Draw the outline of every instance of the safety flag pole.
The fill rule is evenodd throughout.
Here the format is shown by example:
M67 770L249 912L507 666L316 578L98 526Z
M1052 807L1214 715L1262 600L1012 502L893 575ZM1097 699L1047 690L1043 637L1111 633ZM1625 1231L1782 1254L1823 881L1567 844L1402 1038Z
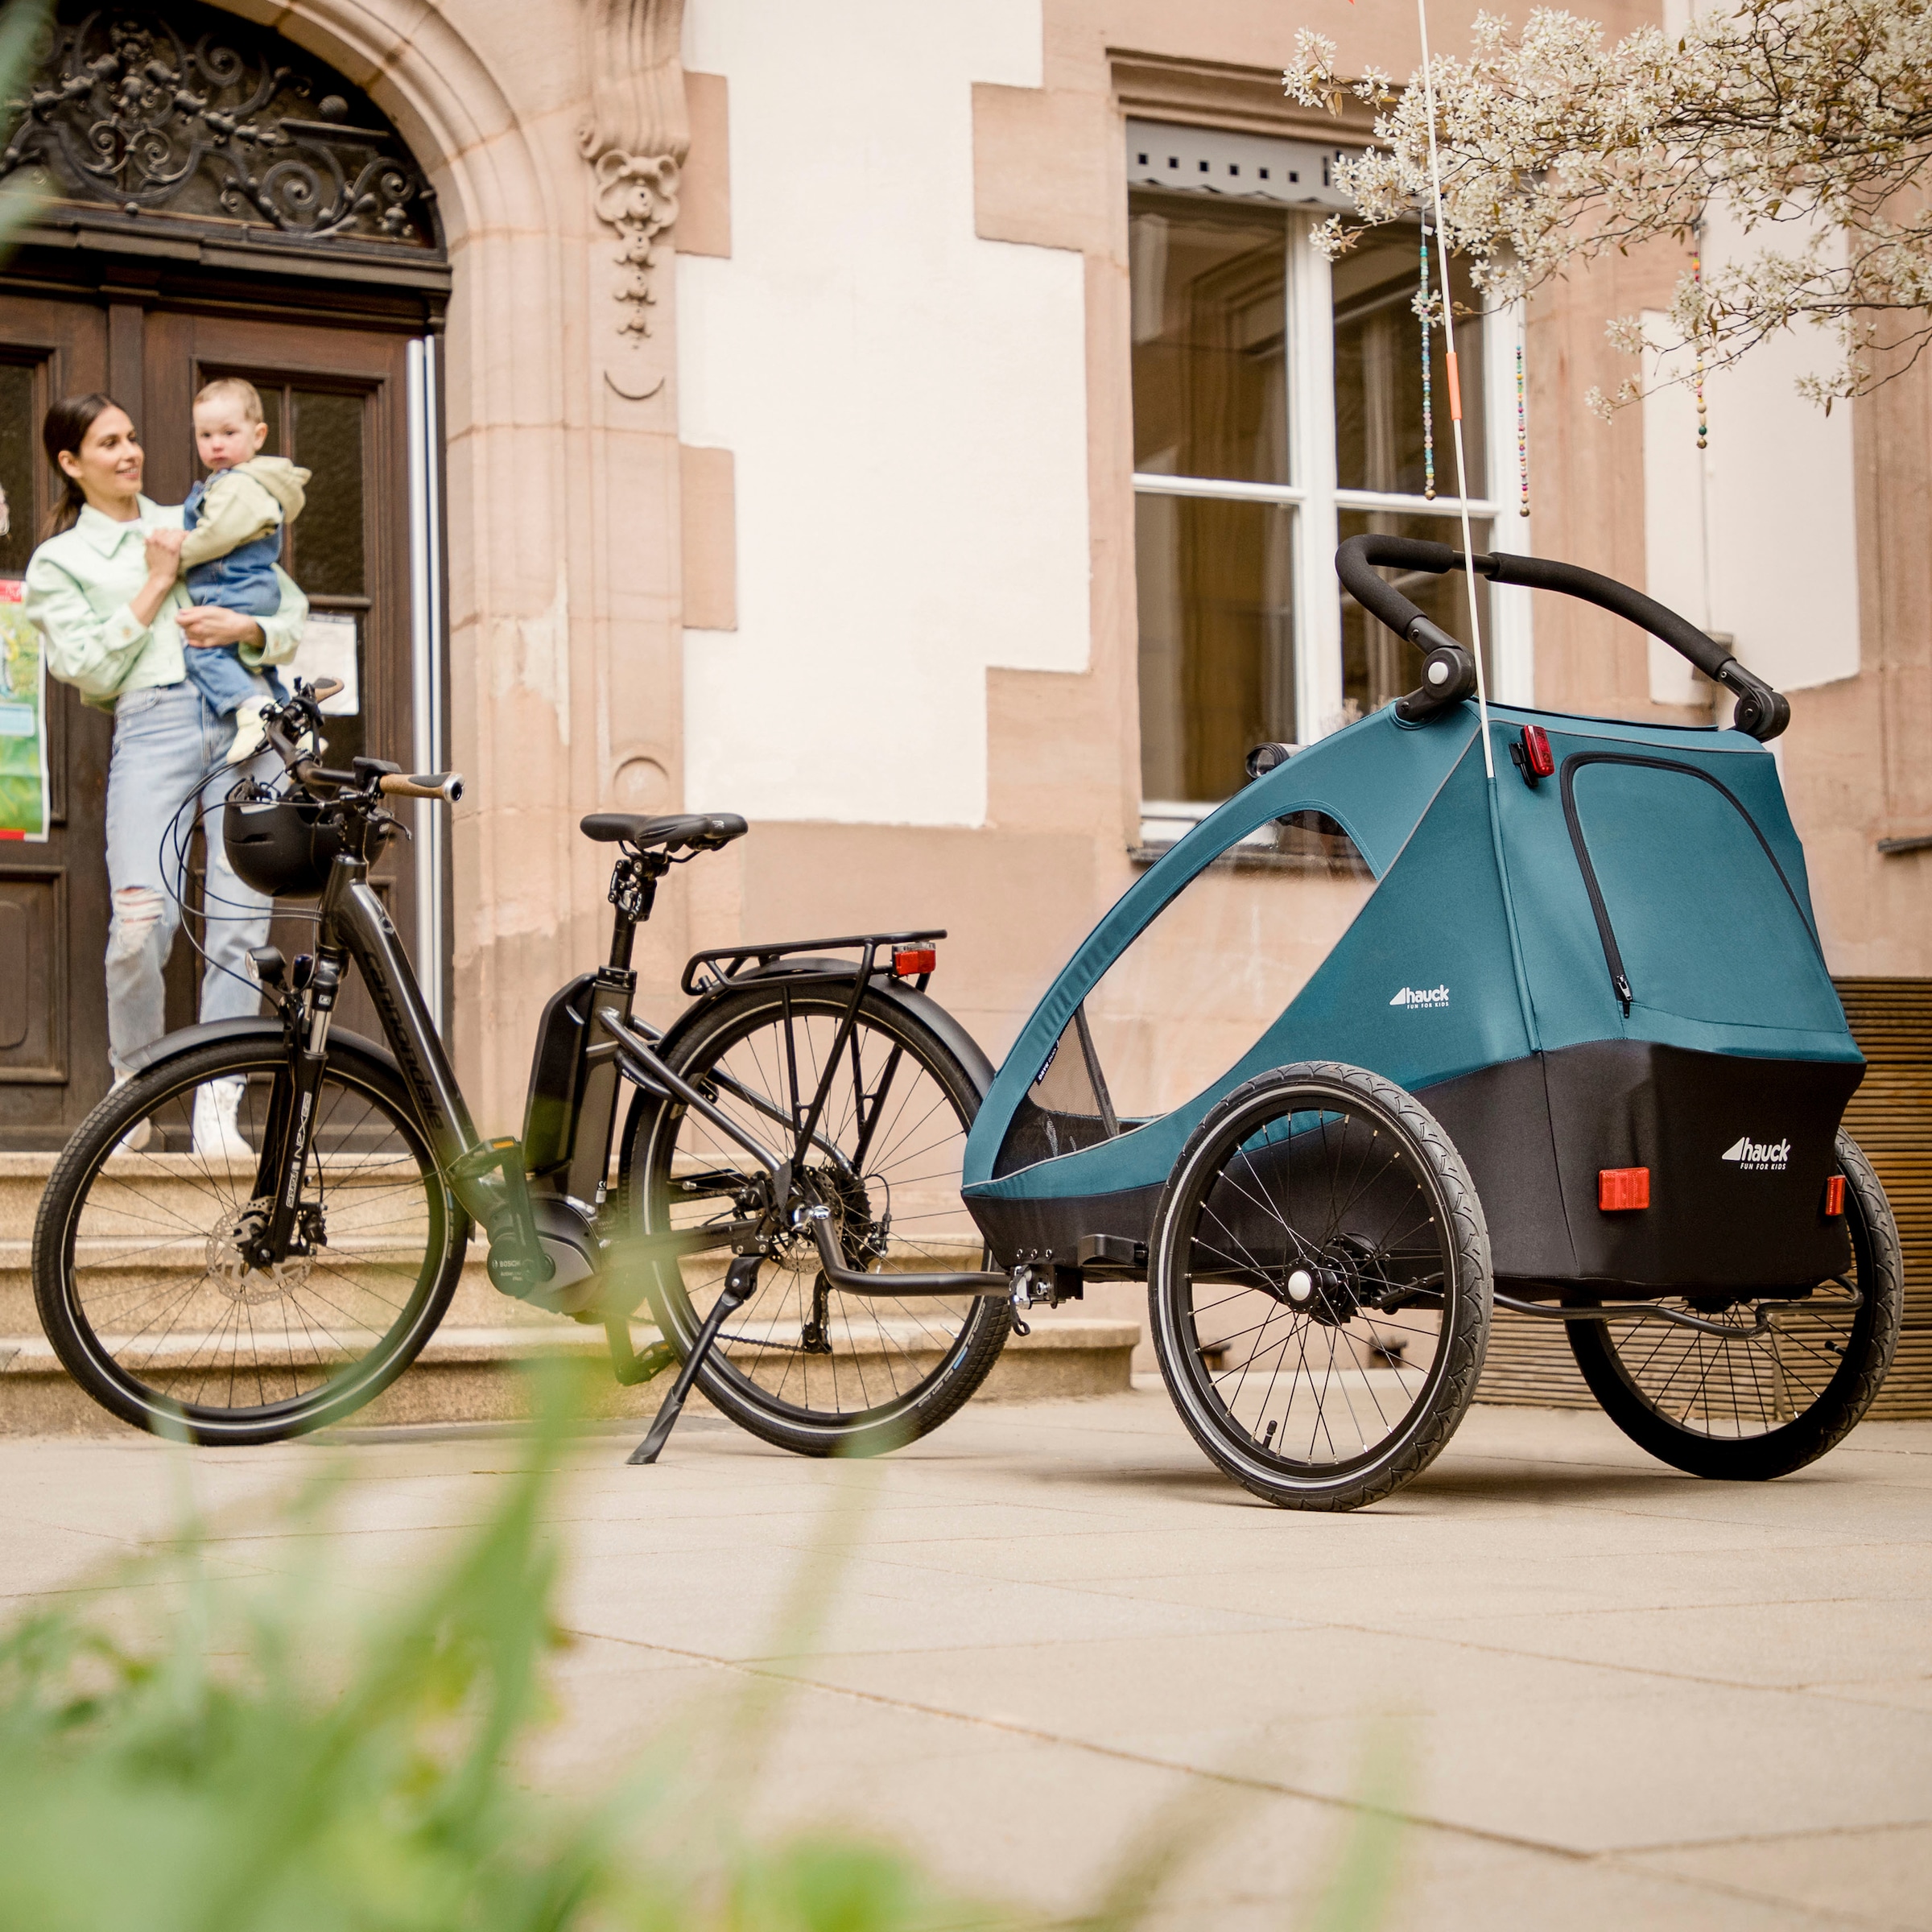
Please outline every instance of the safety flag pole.
M1449 248L1444 219L1436 127L1436 110L1425 0L1417 0L1428 129L1429 159L1438 247L1438 270L1442 294L1447 371L1471 632L1476 668L1476 692L1486 778L1493 785L1495 771L1489 734L1486 687L1469 512L1461 401L1448 269Z

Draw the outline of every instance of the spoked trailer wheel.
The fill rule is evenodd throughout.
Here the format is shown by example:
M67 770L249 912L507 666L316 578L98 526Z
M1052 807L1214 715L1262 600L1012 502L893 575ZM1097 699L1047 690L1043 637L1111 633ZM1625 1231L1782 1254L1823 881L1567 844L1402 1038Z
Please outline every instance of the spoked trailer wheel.
M1824 1455L1857 1423L1877 1393L1892 1360L1900 1323L1902 1265L1897 1229L1880 1182L1855 1141L1839 1133L1835 1171L1842 1176L1852 1261L1844 1275L1818 1284L1802 1299L1761 1302L1720 1295L1674 1297L1664 1305L1715 1325L1694 1328L1646 1318L1570 1323L1568 1338L1579 1369L1606 1413L1629 1437L1661 1459L1691 1474L1721 1480L1762 1480L1788 1474Z
M1492 1290L1489 1244L1480 1204L1463 1162L1434 1117L1411 1096L1378 1075L1340 1063L1304 1063L1265 1074L1224 1097L1197 1127L1167 1181L1150 1239L1150 1316L1164 1378L1184 1422L1211 1460L1256 1494L1286 1508L1349 1510L1386 1496L1420 1474L1451 1437L1474 1393L1486 1343Z

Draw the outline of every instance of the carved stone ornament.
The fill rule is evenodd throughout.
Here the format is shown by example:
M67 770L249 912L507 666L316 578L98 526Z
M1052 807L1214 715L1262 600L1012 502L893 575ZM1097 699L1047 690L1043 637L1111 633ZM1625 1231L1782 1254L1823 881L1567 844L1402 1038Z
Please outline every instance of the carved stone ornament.
M632 342L649 335L658 240L677 220L679 176L690 144L679 55L683 0L586 0L592 101L591 115L580 134L580 147L592 170L594 211L617 236L618 335Z
M431 188L394 130L357 89L280 38L188 0L169 0L165 10L60 6L39 58L0 114L7 144L0 155L0 180L130 217L151 213L206 227L242 224L304 242L357 241L441 254Z

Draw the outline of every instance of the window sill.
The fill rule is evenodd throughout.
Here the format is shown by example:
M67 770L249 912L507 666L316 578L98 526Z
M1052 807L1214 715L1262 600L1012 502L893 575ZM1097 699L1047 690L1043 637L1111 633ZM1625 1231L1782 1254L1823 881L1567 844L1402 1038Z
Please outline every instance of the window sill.
M1310 877L1355 877L1352 869L1319 857L1247 848L1238 844L1209 862L1203 870L1246 873L1269 873ZM1142 871L1152 866L1174 848L1174 842L1129 846L1126 854L1130 865Z

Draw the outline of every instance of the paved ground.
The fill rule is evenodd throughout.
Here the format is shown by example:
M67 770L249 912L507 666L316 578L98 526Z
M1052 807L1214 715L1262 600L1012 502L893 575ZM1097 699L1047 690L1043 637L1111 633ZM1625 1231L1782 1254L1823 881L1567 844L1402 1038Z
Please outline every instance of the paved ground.
M1703 1485L1645 1459L1596 1416L1478 1408L1430 1475L1389 1505L1348 1518L1277 1513L1225 1484L1198 1457L1154 1385L1117 1397L973 1410L889 1464L857 1469L793 1460L716 1422L694 1418L654 1472L621 1467L626 1438L584 1437L555 1511L572 1538L559 1719L535 1766L546 1781L605 1780L665 1720L791 1673L755 1806L767 1818L834 1817L923 1848L956 1883L1071 1913L1166 1820L1201 1849L1173 1885L1162 1926L1298 1926L1380 1757L1405 1785L1393 1924L1410 1928L1932 1926L1932 1424L1869 1425L1812 1472L1765 1487ZM170 1519L167 1451L135 1440L0 1443L0 1556L15 1597L64 1587ZM369 1592L401 1590L437 1538L479 1516L494 1474L518 1465L519 1438L481 1429L355 1443L341 1567ZM784 1658L786 1593L831 1524L857 1527L813 1653ZM217 1511L289 1484L319 1453L303 1447L196 1458L200 1494ZM285 1538L237 1521L225 1554L237 1570L275 1570L294 1559Z

